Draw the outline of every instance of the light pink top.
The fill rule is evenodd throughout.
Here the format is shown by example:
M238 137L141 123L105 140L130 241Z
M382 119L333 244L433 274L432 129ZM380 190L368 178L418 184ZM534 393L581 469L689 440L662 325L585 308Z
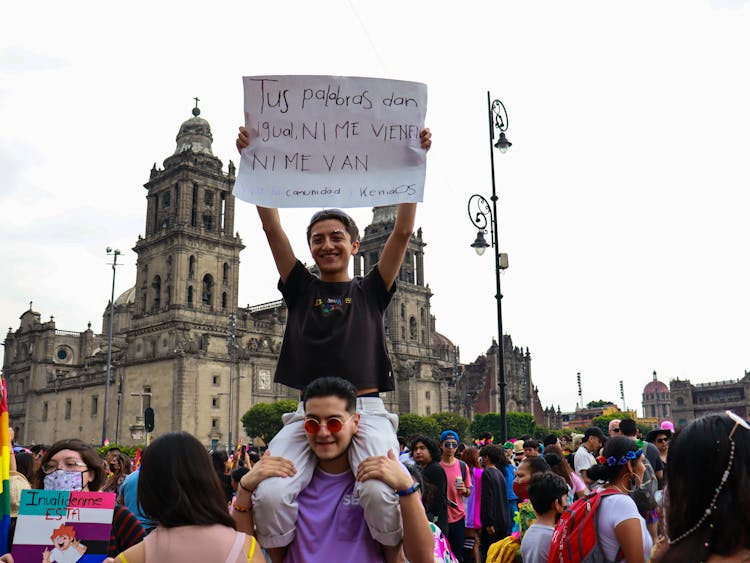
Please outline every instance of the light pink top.
M146 563L164 563L193 561L204 563L246 563L248 555L242 549L246 536L226 526L220 525L210 526L184 526L173 528L166 528L159 526L144 539L145 559ZM228 560L233 548L237 555ZM240 543L238 551L236 543Z

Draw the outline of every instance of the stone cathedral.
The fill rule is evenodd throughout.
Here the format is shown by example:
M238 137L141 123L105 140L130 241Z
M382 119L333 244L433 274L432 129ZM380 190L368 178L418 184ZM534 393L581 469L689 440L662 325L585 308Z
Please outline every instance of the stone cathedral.
M162 169L154 165L145 186L147 203L145 230L136 240L137 270L135 285L120 295L114 302L107 438L121 444L143 443L143 410L150 405L155 411L155 435L180 429L192 433L211 449L246 436L239 418L255 403L297 398L297 392L272 382L286 318L283 300L242 308L238 307L240 253L245 247L234 227L235 198L232 192L236 166L230 161L225 171L222 161L213 154L211 129L197 107L179 129L175 153L164 160ZM105 401L110 315L109 303L102 317L102 332L58 330L53 317L46 321L31 306L21 315L19 328L6 333L3 374L8 384L10 420L20 444L51 443L61 438L78 437L92 443L101 443ZM435 319L430 310L431 289L424 279L424 243L421 228L412 238L398 278L398 288L385 317L397 388L384 396L388 409L425 415L456 408L466 390L455 385L461 380L458 348L435 330ZM395 206L375 208L372 223L365 228L359 255L354 260L354 275L364 274L377 262L379 253L395 222ZM257 232L252 239L262 240L263 233Z

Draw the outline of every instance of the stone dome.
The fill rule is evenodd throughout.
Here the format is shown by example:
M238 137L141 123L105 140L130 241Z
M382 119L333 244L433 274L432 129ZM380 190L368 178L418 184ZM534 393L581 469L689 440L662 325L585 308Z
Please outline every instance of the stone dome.
M135 300L136 288L133 286L121 294L115 301L115 306L134 304Z
M196 107L192 111L193 117L182 123L176 138L176 145L175 156L190 149L193 153L203 153L213 156L212 149L212 143L213 139L209 122L200 117L200 109Z
M665 393L669 393L669 389L667 385L659 380L653 380L644 387L643 394Z

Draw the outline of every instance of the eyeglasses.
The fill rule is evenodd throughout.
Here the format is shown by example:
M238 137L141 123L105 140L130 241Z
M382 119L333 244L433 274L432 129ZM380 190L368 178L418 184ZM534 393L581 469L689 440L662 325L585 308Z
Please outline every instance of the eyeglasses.
M60 463L53 460L49 461L42 465L42 469L43 473L48 474L52 473L57 470L60 469L67 471L76 471L81 472L85 471L88 467L86 463L74 458L66 458Z
M443 446L447 448L456 448L458 447L458 443L453 441L445 441L447 442L443 442Z
M340 417L335 416L327 418L324 424L314 418L305 418L304 425L305 431L309 434L317 434L320 430L322 426L325 426L330 433L334 434L340 432L343 428L354 416L353 413L348 419L344 420Z
M741 426L746 429L750 431L750 424L732 411L726 410L725 414L731 418L735 423L733 427L728 436L730 440L733 440L734 435L738 427Z

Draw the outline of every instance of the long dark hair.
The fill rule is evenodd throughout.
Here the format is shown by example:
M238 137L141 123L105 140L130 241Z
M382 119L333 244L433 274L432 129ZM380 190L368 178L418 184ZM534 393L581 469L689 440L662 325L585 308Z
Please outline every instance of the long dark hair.
M629 453L627 452L635 452L639 449L637 443L633 439L622 436L618 436L608 439L604 447L603 453L603 457L608 459L613 457L618 461ZM598 463L587 470L587 476L593 481L603 481L611 483L617 480L621 473L630 471L627 464L622 464L616 463L611 466L606 463ZM633 459L633 464L638 460Z
M552 472L562 477L569 487L573 488L573 485L571 477L572 469L564 457L560 448L555 445L548 445L545 449L544 459L549 465Z
M86 463L88 470L93 473L93 477L88 483L86 488L90 491L99 491L104 485L106 476L102 463L102 459L95 448L80 440L76 439L65 439L55 443L49 448L41 459L39 467L35 473L32 484L35 489L43 489L45 473L41 470L47 462L60 451L68 449L79 453L83 462Z
M189 525L206 525L220 524L235 529L234 521L229 515L220 483L207 451L196 438L185 432L167 433L158 438L143 452L138 482L137 499L144 515L167 528Z
M728 468L732 443L729 436L736 423L727 414L712 414L693 421L674 435L670 440L667 462L668 489L665 508L669 539L673 541L695 527L709 508L717 487L722 487L710 514L698 528L669 547L661 561L668 563L708 559L711 553L727 557L742 549L750 549L750 431L738 425L734 433L734 457L726 482L721 486L723 474Z

